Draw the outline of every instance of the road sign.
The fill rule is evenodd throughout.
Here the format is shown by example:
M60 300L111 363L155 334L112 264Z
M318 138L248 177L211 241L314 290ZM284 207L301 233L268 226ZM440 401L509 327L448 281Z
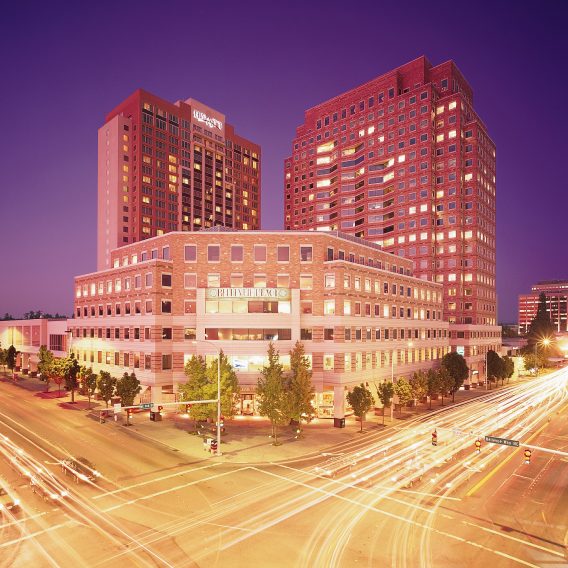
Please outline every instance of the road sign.
M517 447L519 446L519 441L496 437L489 436L485 436L485 441L489 443L491 443L508 446Z
M139 408L144 409L151 409L152 407L152 403L141 403L143 404L139 404Z
M115 403L113 406L115 415L116 414L119 414L121 411L121 404L119 403Z

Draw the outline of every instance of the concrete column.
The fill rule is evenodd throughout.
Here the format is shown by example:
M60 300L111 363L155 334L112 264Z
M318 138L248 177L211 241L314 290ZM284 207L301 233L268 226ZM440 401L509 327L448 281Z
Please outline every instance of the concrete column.
M333 386L334 390L334 418L345 418L345 400L344 387L341 385Z
M162 402L162 386L152 386L150 387L151 393L151 402L155 404L158 404Z

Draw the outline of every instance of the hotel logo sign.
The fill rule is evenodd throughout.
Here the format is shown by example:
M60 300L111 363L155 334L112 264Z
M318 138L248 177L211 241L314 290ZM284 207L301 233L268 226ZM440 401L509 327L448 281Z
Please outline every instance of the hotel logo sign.
M277 301L280 300L285 301L290 299L290 290L285 288L208 288L206 291L206 299L244 299L273 300Z
M196 109L193 109L193 117L199 122L204 123L210 128L217 128L221 131L223 127L223 123L217 119L209 116L205 113Z

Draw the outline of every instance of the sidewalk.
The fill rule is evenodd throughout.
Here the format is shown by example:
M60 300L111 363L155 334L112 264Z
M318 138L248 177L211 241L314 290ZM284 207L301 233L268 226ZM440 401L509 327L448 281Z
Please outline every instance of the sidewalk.
M344 429L334 428L332 419L317 419L303 427L304 438L295 440L295 430L290 426L280 427L278 437L282 445L272 446L270 421L259 417L236 417L231 420L225 420L226 433L222 435L221 444L222 455L220 460L230 463L248 463L271 462L312 458L341 443L359 440L370 434L392 426L402 425L411 418L442 409L441 400L432 401L432 410L425 404L395 412L392 422L388 410L384 422L382 416L369 413L363 425L363 433L359 433L360 425L354 416L346 417ZM131 414L131 426L127 428L122 425L126 417L121 414L116 422L109 417L103 425L93 421L93 427L118 428L127 433L156 443L195 459L206 459L213 456L204 450L202 437L196 434L194 421L180 414L166 413L160 422L150 421L148 412ZM49 393L45 393L45 384L36 378L22 377L14 383L10 375L0 373L0 383L9 383L32 394L34 398L47 402L52 398L62 410L82 411L83 416L93 418L93 414L106 408L104 403L92 400L92 412L87 415L87 398L76 393L76 404L70 404L70 395L63 388L58 398L58 389L52 385ZM450 407L455 404L481 396L489 392L483 389L456 392L455 403L445 398L443 407ZM210 437L215 438L216 434L212 433Z

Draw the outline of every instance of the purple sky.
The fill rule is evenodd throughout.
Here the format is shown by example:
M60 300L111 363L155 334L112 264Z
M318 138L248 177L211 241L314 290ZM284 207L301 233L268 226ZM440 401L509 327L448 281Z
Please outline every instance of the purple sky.
M434 64L453 58L474 89L474 105L497 145L498 247L499 321L516 321L517 296L539 279L568 278L568 186L565 175L568 152L568 77L567 2L542 1L536 9L523 9L523 3L503 1L465 3L383 2L272 2L146 2L140 0L84 3L12 2L4 6L0 24L0 51L2 59L2 120L0 184L0 311L19 315L31 309L72 314L72 276L96 270L96 197L97 131L106 113L139 86L171 101L193 97L225 113L238 132L262 145L262 226L266 229L282 229L282 160L290 153L295 127L302 122L304 110L423 54Z

